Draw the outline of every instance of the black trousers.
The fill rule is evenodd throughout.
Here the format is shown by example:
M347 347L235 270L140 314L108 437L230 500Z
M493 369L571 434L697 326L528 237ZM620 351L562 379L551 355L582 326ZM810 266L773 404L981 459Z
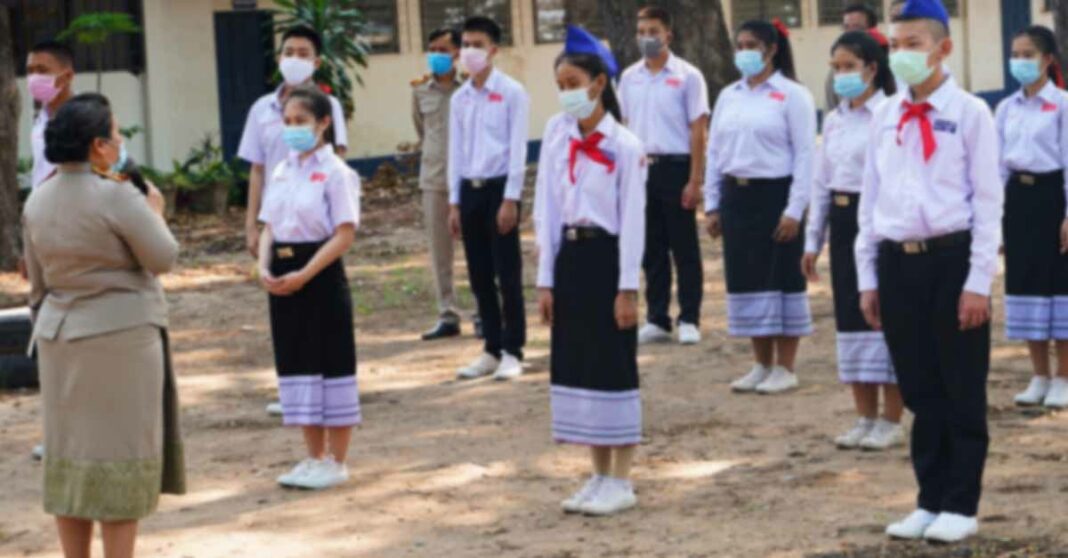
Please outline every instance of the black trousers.
M526 323L522 281L522 262L518 226L505 236L498 233L497 216L503 200L505 177L483 181L480 187L467 180L462 181L460 202L461 228L470 282L477 304L483 330L486 352L500 358L502 349L522 360L522 350L526 340Z
M934 513L946 512L976 516L981 492L983 471L989 443L986 387L990 356L990 323L972 330L960 331L958 317L959 301L969 269L970 242L962 245L921 254L903 254L884 244L878 255L878 275L883 329L906 407L915 415L911 441L912 462L919 487L918 507Z
M672 259L678 275L678 301L680 308L679 321L699 325L701 303L703 292L703 271L696 222L696 210L685 210L681 204L682 193L689 179L690 162L681 159L654 163L650 167L647 187L646 234L643 268L646 278L647 321L669 331L673 325L669 314L672 282Z

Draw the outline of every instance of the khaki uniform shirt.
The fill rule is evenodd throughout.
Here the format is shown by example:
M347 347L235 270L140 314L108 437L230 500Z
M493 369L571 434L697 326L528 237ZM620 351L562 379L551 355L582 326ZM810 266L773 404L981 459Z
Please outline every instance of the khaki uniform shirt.
M412 82L413 94L412 111L413 119L421 144L421 159L419 185L421 190L434 191L447 191L447 175L449 110L451 97L461 85L457 80L447 86L443 86L429 75Z

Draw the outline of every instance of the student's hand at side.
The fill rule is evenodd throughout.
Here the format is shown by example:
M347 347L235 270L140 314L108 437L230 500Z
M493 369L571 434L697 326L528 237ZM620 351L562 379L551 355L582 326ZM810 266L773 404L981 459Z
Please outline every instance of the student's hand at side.
M860 308L862 313L868 325L877 331L881 330L881 309L878 291L875 290L861 291Z
M260 230L257 224L254 222L246 225L245 231L246 239L246 247L248 251L254 258L258 256L259 246Z
M449 230L454 240L459 240L461 236L461 226L460 215L458 206L452 205L450 208L448 223Z
M1061 254L1068 254L1068 218L1066 218L1062 224L1060 233L1061 243L1061 249L1060 247Z
M622 291L617 294L615 302L615 314L617 326L620 330L627 330L635 327L637 323L637 294L633 291Z
M801 264L802 272L808 281L816 282L821 281L817 270L817 264L819 256L819 253L807 252L802 256Z
M539 311L543 324L551 326L553 321L553 306L554 302L552 288L538 288L539 298Z
M800 231L800 223L799 221L784 215L781 219L779 224L775 231L773 236L774 240L781 243L785 243L793 241L798 235Z
M959 317L960 327L961 331L977 328L986 323L990 318L990 306L989 297L965 291L961 295L959 303Z
M498 229L499 234L506 235L513 231L518 223L518 208L517 203L513 200L503 200L497 217Z
M720 215L718 211L714 211L706 214L706 229L711 238L718 239L722 233Z
M681 204L683 209L688 210L694 210L698 205L701 199L701 183L696 181L692 181L683 188L681 199Z

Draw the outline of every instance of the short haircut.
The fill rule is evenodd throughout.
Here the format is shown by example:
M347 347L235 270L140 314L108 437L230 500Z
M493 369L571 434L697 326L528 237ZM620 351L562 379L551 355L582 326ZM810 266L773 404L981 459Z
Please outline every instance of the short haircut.
M483 16L472 16L465 20L462 27L462 32L480 32L486 34L494 44L499 44L502 39L502 30L499 24L491 18Z
M673 26L673 19L671 13L665 9L657 6L647 6L640 9L637 16L639 20L644 19L660 21L662 24L670 30Z
M874 10L865 4L859 3L847 6L843 11L843 16L852 13L863 13L867 21L867 28L872 28L877 27L879 21Z
M306 26L296 26L288 29L283 33L282 40L283 47L286 41L291 38L301 38L309 40L313 45L315 53L318 57L322 52L322 40L318 32L311 28Z
M462 43L461 34L456 28L450 27L445 28L438 28L431 32L428 37L428 43L433 42L443 36L448 35L452 44L456 47L460 47Z
M72 49L67 45L61 42L53 40L45 40L34 45L28 52L32 54L44 53L49 54L58 60L60 63L69 67L73 67L74 63L74 54Z
M96 93L86 93L74 96L61 107L48 123L45 132L45 158L53 164L87 162L92 142L97 138L110 139L112 134L112 112L108 98Z
M899 23L917 21L921 21L926 24L934 39L937 41L944 39L950 36L949 28L939 20L930 18L914 17L903 17L899 16L892 19L893 23Z

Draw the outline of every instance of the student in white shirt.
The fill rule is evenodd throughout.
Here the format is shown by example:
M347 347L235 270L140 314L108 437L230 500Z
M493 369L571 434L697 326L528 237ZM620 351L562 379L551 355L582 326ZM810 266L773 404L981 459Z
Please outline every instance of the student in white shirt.
M476 297L484 338L484 351L474 362L458 371L458 378L469 379L493 374L496 380L510 380L522 374L523 347L526 341L526 324L522 282L522 262L519 237L520 208L526 165L530 99L522 85L493 66L501 38L501 27L490 18L477 16L467 19L463 26L460 59L470 77L452 97L450 102L448 159L447 168L450 208L449 225L454 237L462 236L472 291Z
M869 326L860 312L854 249L858 229L857 213L871 120L877 107L896 92L895 80L890 70L886 50L869 31L856 31L843 34L830 49L834 91L843 100L824 119L822 147L818 156L809 209L803 269L808 281L819 281L816 265L829 226L829 251L837 337L837 356L839 380L850 385L858 417L855 426L834 441L842 449L859 448L881 450L904 443L904 432L900 424L903 405L883 335ZM885 412L879 416L879 391L884 393Z
M724 88L716 103L710 126L705 196L708 232L715 239L722 233L728 308L728 326L730 335L751 338L755 362L749 373L731 384L737 392L781 393L798 387L794 364L801 337L811 333L812 327L805 281L800 265L803 249L803 217L807 206L815 156L816 110L811 94L796 81L788 31L781 22L747 21L736 32L735 64L744 78Z
M619 84L620 101L624 124L642 140L650 160L647 208L646 247L643 263L646 279L647 319L639 334L640 344L670 341L673 327L670 310L673 263L676 272L679 310L678 323L678 341L682 344L696 344L701 338L699 323L703 289L703 272L696 220L696 210L700 197L709 110L707 87L703 74L695 67L671 52L672 15L660 7L645 7L639 11L637 23L639 45L644 58L624 71Z
M35 188L53 173L56 167L45 158L45 146L44 133L49 121L62 105L73 96L72 87L74 76L74 55L70 48L64 44L53 41L45 41L35 45L30 49L27 59L26 71L28 92L33 99L41 105L33 124L31 135L32 160L31 187Z
M1065 92L1055 34L1047 27L1033 26L1017 34L1013 41L1010 68L1021 89L1001 102L996 111L996 121L1001 148L1001 178L1006 184L1004 216L1006 332L1008 339L1027 341L1034 373L1027 389L1014 398L1018 405L1043 405L1053 408L1068 408L1068 217L1066 213L1066 189L1065 170L1068 166L1068 96ZM1056 346L1058 369L1053 373L1050 365L1050 342Z
M321 490L347 481L346 459L352 427L362 422L356 379L356 361L351 294L341 257L353 243L359 220L359 180L324 137L332 125L331 106L327 95L310 85L291 91L284 105L285 126L282 136L291 151L271 172L271 182L258 217L263 226L259 249L259 271L262 285L269 293L271 332L285 426L301 427L308 457L277 480L282 486Z
M629 476L634 450L643 435L637 359L637 294L644 243L647 165L641 141L619 123L620 109L610 80L617 70L614 58L605 46L583 29L569 25L564 53L555 61L556 76L564 112L550 118L545 130L537 175L535 217L539 250L538 285L540 313L544 322L551 325L551 396L553 437L555 441L590 446L593 474L580 490L561 504L566 512L608 516L637 504Z
M922 538L954 543L978 532L977 514L988 444L986 383L990 359L990 290L996 271L1001 232L1003 187L999 182L997 133L991 113L985 102L963 90L943 72L943 62L952 51L947 12L938 0L908 0L891 32L891 70L911 88L892 97L877 110L872 121L861 196L856 254L862 311L871 327L883 330L905 404L914 415L910 454L920 490L915 512L887 528L887 535L898 538Z

